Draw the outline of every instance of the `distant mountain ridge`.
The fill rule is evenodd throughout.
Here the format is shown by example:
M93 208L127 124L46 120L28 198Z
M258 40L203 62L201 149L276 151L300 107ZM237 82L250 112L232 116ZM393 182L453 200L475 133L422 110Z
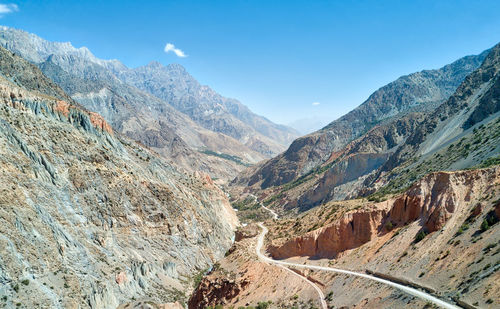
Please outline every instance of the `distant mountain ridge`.
M486 51L476 56L467 56L437 70L426 70L401 77L376 91L363 103L352 111L332 122L321 130L296 139L285 152L265 162L250 173L236 181L253 185L259 183L263 189L287 183L310 172L330 159L333 152L341 151L346 145L379 124L391 121L412 112L423 112L432 110L447 99L455 90L467 75L478 68L488 53Z
M166 66L154 62L145 67L130 69L117 60L103 60L96 57L85 47L75 48L69 43L49 42L33 34L3 26L0 30L0 45L39 65L43 72L55 81L78 102L87 108L102 114L116 130L143 143L188 169L205 171L217 178L230 179L247 164L252 164L276 154L283 150L297 135L292 129L274 124L266 119L256 115L243 105L235 100L224 98L206 86L202 86L178 64ZM153 91L157 88L145 87L152 84L163 91ZM223 159L233 157L237 161L230 161ZM207 156L206 152L216 154Z
M235 99L224 98L207 86L200 85L180 64L170 64L164 67L161 63L153 61L147 65L133 69L115 71L118 77L125 82L154 95L166 101L180 111L188 115L197 123L210 130L223 133L239 140L246 144L252 139L255 131L283 145L289 145L298 134L295 130L282 125L277 125L265 118L254 114L245 106ZM274 153L274 149L269 149L268 154Z

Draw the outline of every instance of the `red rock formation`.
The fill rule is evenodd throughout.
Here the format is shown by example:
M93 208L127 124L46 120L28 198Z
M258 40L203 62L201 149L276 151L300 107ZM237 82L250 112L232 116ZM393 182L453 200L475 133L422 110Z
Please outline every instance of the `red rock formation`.
M71 105L67 102L62 100L58 100L54 106L54 111L63 114L66 118L69 114L69 109Z
M429 233L440 230L454 213L458 212L470 214L471 210L477 209L477 203L475 207L469 204L473 197L480 197L486 186L493 186L500 181L500 168L496 168L468 171L432 173L426 176L401 195L393 199L373 205L370 209L355 210L347 213L333 223L298 237L293 238L282 244L271 244L268 248L269 253L275 258L279 259L297 256L335 257L343 251L357 247L369 241L378 234L387 232L383 227L386 222L401 226L419 220L422 227ZM500 217L500 203L495 208L496 214ZM474 209L464 209L468 206Z
M119 285L127 281L127 277L125 271L124 273L123 271L116 275L116 276L115 280L118 285Z
M381 223L388 212L382 207L376 207L371 211L365 211L363 210L350 212L345 215L334 223L299 237L294 238L279 246L270 245L268 249L272 256L279 259L294 256L335 257L339 253L359 246L371 240L373 236L377 234Z
M225 304L229 300L237 297L244 288L250 283L247 279L237 282L237 281L224 278L217 278L212 281L206 278L202 280L199 286L191 297L188 303L188 308L193 309L206 308L210 306L214 306L220 304Z
M106 122L102 116L98 114L93 112L89 112L89 114L90 120L94 127L101 130L106 132L110 134L112 134L112 129L110 125Z

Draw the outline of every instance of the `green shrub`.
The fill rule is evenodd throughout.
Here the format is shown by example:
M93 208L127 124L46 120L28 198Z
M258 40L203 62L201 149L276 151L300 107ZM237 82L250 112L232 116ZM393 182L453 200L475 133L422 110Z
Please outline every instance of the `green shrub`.
M469 225L466 223L464 223L459 229L457 232L455 236L458 236L464 233L464 230L465 232L468 228L469 230Z
M391 221L389 221L385 224L385 228L389 231L391 231L394 227L394 226Z
M416 234L415 239L415 243L417 243L421 241L426 237L427 233L423 230L422 230Z
M206 270L201 271L197 274L194 276L193 281L193 287L196 289L198 287L202 280L208 270L209 269L204 269Z
M29 286L29 280L27 279L21 281L22 284L27 286L28 284Z
M483 232L489 229L489 227L488 220L486 219L484 219L480 227L481 231Z
M258 304L256 308L257 309L267 309L269 306L270 305L269 302L258 302Z

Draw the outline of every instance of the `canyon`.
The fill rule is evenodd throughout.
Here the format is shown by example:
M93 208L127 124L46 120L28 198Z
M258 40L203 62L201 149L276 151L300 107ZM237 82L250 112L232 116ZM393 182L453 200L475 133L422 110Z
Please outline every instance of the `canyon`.
M199 83L182 65L154 62L132 69L117 60L100 60L85 47L75 48L69 43L51 42L24 31L2 26L0 37L0 306L10 308L327 308L433 308L497 308L500 304L500 223L500 43L478 55L467 56L441 68L403 76L376 91L357 108L318 131L300 138L296 131L259 116L235 99L227 98Z
M327 297L328 305L332 307L367 308L380 307L426 307L426 302L397 290L378 284L374 284L348 274L330 274L320 268L331 268L371 274L423 290L460 307L486 307L498 301L499 284L498 261L500 198L500 169L496 167L470 171L448 172L437 172L426 176L405 192L383 202L374 203L364 199L329 203L305 212L301 217L266 221L269 231L265 245L267 253L273 258L283 262L319 286ZM275 266L262 264L255 253L249 256L257 241L258 229L252 225L245 227L245 236L235 243L229 253L202 282L190 301L190 308L200 308L222 304L226 307L256 305L261 302L268 302L279 308L308 308L319 305L315 291L305 284ZM484 222L490 222L486 229ZM312 270L308 266L317 267Z
M423 94L414 87L407 93L394 96L382 95L386 91L395 91L400 83L431 73L425 72L405 77L375 93L353 113L359 116L360 111L381 108L394 101L397 110L388 117L363 122L361 132L356 133L357 121L346 122L350 127L344 139L330 136L342 132L339 128L342 119L317 132L293 142L289 149L281 155L250 168L231 183L231 198L240 218L248 224L239 231L240 237L227 254L203 280L189 301L189 308L222 307L324 308L323 299L333 308L429 308L435 305L446 308L493 308L500 303L499 269L498 258L500 208L499 183L500 126L497 84L499 78L500 44L480 55L468 72L455 79L449 93L433 101L426 97L433 88L427 83ZM264 221L264 234L269 228L264 246L267 258L253 252L260 239L253 221ZM462 59L443 70L455 68L471 57ZM424 292L423 296L408 290L403 287L411 287ZM271 216L269 210L280 214L280 219ZM382 103L373 105L377 98L384 98ZM424 100L414 97L421 94ZM370 117L378 112L371 110Z

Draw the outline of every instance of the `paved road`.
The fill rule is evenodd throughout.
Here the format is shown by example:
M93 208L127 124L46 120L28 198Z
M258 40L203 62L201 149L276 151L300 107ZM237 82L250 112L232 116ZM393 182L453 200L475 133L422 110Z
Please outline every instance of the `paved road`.
M272 259L260 253L264 243L265 236L269 230L261 223L258 223L262 230L261 234L259 235L256 247L256 253L259 258L260 259L268 263L275 264L281 266L285 266L299 268L303 268L340 273L355 276L374 281L387 285L429 302L431 302L443 308L452 309L458 309L462 308L442 300L422 291L403 285L387 280L361 273L335 268L291 263ZM325 304L323 293L319 290L322 300L322 305L325 309L326 303ZM319 289L316 285L308 280L317 290Z

